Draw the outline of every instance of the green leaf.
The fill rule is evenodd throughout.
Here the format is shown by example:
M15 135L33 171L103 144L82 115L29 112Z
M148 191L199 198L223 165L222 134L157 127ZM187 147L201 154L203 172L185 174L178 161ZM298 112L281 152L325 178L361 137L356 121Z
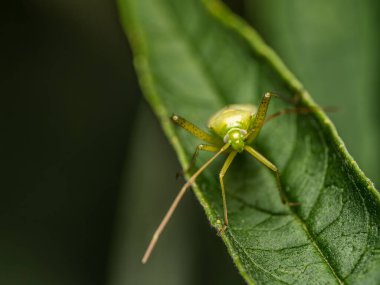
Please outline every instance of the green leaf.
M376 41L379 35L376 11L374 0L362 0L358 6L355 1L349 2L344 0L328 1L307 1L301 0L283 1L273 0L259 1L245 0L247 8L244 12L262 35L280 54L283 60L300 79L321 106L338 106L340 111L329 114L333 119L335 125L351 154L360 166L377 186L380 182L380 153L377 144L379 137L377 102L378 96L378 50Z
M349 155L328 118L319 110L303 87L271 49L263 42L258 34L217 1L200 2L196 0L119 0L122 20L135 54L135 64L144 94L158 116L165 132L173 145L181 162L185 168L198 141L183 131L175 128L169 121L170 114L174 112L201 126L205 125L210 116L225 105L233 103L258 103L263 93L270 90L291 98L300 98L300 104L316 110L306 115L286 115L272 121L265 126L257 141L257 149L277 165L282 173L281 179L289 200L302 203L299 207L288 208L281 203L273 176L270 172L247 155L240 155L226 175L227 201L229 209L230 226L222 237L238 269L247 282L253 284L380 284L380 255L379 244L380 198L373 185L363 174ZM218 228L217 221L222 219L222 205L217 174L223 160L214 164L201 175L193 188L213 227ZM279 100L272 103L271 113L290 106ZM205 154L200 157L199 166L209 156Z

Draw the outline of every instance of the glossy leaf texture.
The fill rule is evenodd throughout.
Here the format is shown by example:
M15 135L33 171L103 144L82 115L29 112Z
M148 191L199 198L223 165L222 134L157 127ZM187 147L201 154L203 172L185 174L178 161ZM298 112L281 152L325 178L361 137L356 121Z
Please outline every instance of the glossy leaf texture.
M276 164L281 172L281 180L290 201L301 203L298 207L285 207L281 202L272 173L247 154L240 154L225 177L230 223L228 230L221 236L241 274L248 284L380 284L380 260L379 237L380 211L379 194L349 155L330 121L314 103L304 88L277 56L261 39L259 35L218 1L177 0L119 0L121 18L134 52L135 64L142 90L158 117L183 166L187 166L192 153L199 141L171 124L169 117L174 112L203 127L212 114L226 105L234 103L258 104L265 91L273 91L313 111L306 114L284 115L266 123L254 147ZM193 188L212 226L218 229L223 216L218 173L223 162L221 158L200 176ZM295 106L277 99L271 103L270 113ZM197 165L201 165L210 155L202 154Z

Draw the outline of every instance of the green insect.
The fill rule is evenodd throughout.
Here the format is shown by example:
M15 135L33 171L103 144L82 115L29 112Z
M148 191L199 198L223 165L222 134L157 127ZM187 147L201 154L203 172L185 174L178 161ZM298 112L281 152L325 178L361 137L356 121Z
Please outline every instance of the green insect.
M155 232L142 260L143 263L146 263L160 235L186 191L194 182L204 169L208 166L222 153L229 153L219 174L224 213L224 224L221 230L223 232L228 226L228 214L224 183L223 178L232 162L238 153L247 152L272 171L275 177L277 186L282 202L292 206L298 204L287 201L286 197L282 188L280 180L280 174L278 168L271 162L251 146L252 142L256 139L266 120L266 115L270 99L276 94L268 92L263 97L258 107L249 104L235 105L230 105L222 109L212 116L208 123L208 127L211 131L211 134L205 132L190 122L177 115L173 115L171 119L174 123L187 131L194 136L209 144L201 144L197 146L190 165L193 164L200 150L215 153L209 160L200 167L182 187L159 226ZM289 111L275 113L272 118Z

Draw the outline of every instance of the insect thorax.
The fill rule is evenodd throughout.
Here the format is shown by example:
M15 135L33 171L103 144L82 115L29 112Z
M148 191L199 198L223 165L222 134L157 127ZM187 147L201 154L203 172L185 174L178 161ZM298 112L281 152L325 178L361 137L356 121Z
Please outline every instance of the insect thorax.
M228 132L232 129L239 129L245 131L249 130L255 114L258 107L248 104L240 105L236 104L234 105L230 105L222 109L213 115L210 119L208 123L209 129L213 131L217 135L221 138L224 139Z

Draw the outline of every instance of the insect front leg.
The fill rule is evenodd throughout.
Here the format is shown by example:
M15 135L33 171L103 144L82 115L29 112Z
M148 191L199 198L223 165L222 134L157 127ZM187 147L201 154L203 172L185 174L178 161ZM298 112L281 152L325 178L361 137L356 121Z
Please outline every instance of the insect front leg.
M230 147L230 144L226 144L220 148L218 152L215 154L198 169L189 179L183 186L180 190L158 227L154 233L142 259L142 263L146 263L148 260L161 234L173 214L179 203L182 199L185 193L195 181L195 180L216 158Z

